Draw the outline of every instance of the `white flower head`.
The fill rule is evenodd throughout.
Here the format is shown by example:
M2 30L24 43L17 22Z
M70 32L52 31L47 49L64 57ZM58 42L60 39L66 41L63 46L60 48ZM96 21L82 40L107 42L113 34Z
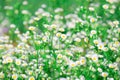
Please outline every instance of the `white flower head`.
M30 26L28 29L32 31L34 31L36 28L34 26Z
M119 23L119 21L115 20L117 21L113 21L114 26L115 25L118 25Z
M109 5L108 4L104 4L103 7L104 9L108 9L109 7Z
M13 80L17 80L18 76L17 74L13 74L12 77Z
M91 11L92 11L96 10L92 7L89 7L90 12Z
M13 58L9 57L7 57L6 60L7 63L12 63L13 62Z
M31 78L30 76L28 80L35 80L35 79L32 75Z
M2 72L0 72L0 79L5 77L4 73Z
M80 77L80 80L86 80L84 76L82 74Z
M68 61L70 62L68 63L70 67L75 67L76 65L76 63L72 61Z
M80 60L80 64L83 65L86 63L86 58L85 57L81 57Z
M94 62L98 62L98 55L97 54L93 54L92 57L91 57Z
M97 19L92 17L90 18L90 22L95 23L93 22L97 21Z
M102 72L101 75L103 77L107 77L108 75L108 73L106 72Z
M61 38L64 40L68 37L64 34L61 34Z
M97 33L96 30L91 30L91 34L93 35Z
M27 5L28 3L28 1L26 0L24 2L23 0L23 5Z
M10 27L11 28L15 28L17 26L15 24L11 24Z
M29 11L27 10L22 10L22 14L29 14Z
M62 58L63 57L62 54L58 54L57 58Z
M75 38L74 41L79 42L82 40L79 38Z
M16 65L21 65L21 60L20 59L16 59L15 62Z
M68 80L65 78L60 78L60 80Z
M97 46L98 46L98 49L103 50L104 50L104 44L103 43L99 43Z
M104 71L100 68L96 69L99 71L97 72L101 72Z
M114 78L107 78L107 80L114 80Z
M41 6L42 8L46 8L47 7L46 4L42 4Z

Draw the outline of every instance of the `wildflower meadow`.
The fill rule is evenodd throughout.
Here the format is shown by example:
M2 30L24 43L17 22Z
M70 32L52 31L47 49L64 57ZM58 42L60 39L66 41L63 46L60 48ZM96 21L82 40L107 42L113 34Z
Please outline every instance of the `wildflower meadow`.
M120 0L0 0L0 80L120 80Z

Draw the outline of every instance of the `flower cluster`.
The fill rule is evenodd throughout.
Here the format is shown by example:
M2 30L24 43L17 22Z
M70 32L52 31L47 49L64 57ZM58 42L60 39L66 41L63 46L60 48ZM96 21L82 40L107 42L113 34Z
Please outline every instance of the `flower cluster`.
M62 14L65 12L63 8L57 8L52 11L54 12L47 11L47 5L43 4L38 10L34 12L34 15L27 10L22 10L21 12L18 10L14 10L14 7L11 7L5 6L4 9L9 12L9 10L14 11L14 14L19 14L23 16L24 16L23 23L24 24L20 27L16 27L20 25L14 23L10 24L9 30L8 34L7 34L0 36L0 80L119 80L120 78L120 27L119 20L115 19L111 19L111 16L114 15L118 4L119 0L105 0L105 4L95 3L91 3L89 7L87 8L84 6L80 6L73 11L75 12L64 15ZM102 16L102 13L97 12L97 7L98 9L101 5L100 10L103 11L105 16ZM24 1L23 1L22 5L25 6L29 5L28 1L26 0ZM21 32L23 26L24 26L25 32Z

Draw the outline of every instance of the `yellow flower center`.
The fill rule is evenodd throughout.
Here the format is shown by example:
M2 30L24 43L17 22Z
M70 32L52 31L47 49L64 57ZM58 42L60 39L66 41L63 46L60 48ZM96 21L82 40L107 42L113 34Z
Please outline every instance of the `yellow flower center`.
M34 77L30 77L29 80L35 80L35 78Z
M17 75L13 75L12 78L13 79L17 79Z

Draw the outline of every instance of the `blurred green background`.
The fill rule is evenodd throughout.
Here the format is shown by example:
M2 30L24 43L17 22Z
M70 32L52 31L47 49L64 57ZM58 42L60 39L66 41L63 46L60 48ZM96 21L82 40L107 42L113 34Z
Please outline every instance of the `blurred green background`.
M46 4L48 6L44 9L49 12L54 16L55 15L54 10L57 8L63 8L64 12L61 14L64 16L70 13L73 13L77 7L84 6L85 10L84 10L81 12L79 12L80 16L82 14L89 14L87 15L93 14L93 17L96 13L99 17L100 15L103 19L103 21L110 20L108 19L113 20L120 20L120 3L111 4L109 5L114 5L116 6L115 13L112 15L106 16L105 13L104 8L103 10L102 5L109 3L104 0L25 0L28 1L28 5L22 5L23 1L26 1L24 0L0 0L0 22L2 22L4 18L6 18L10 21L9 22L14 24L19 28L21 32L25 32L26 30L24 28L20 28L24 26L23 23L24 20L29 20L32 15L34 15L35 11L40 7L41 7L42 4ZM16 9L17 10L19 11L19 12L23 10L27 10L32 14L30 15L24 16L24 15L20 13L16 14L14 13ZM99 6L97 7L93 6L96 8L95 11L96 12L91 13L88 11L87 11L89 6L92 5L90 4L96 5L98 4ZM4 9L5 7L6 6L12 6L13 8L12 10L8 10Z

